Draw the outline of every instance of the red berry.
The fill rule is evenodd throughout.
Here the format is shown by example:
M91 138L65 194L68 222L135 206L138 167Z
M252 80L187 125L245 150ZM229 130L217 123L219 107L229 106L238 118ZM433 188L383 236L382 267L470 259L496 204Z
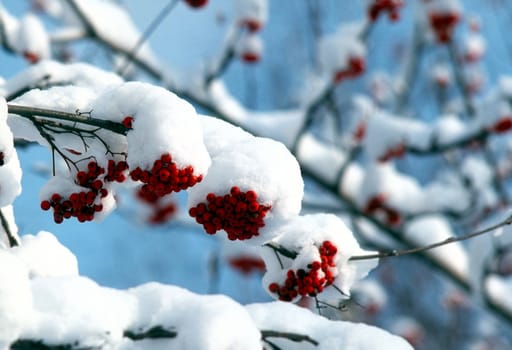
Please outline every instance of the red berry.
M200 8L204 6L208 3L208 0L185 0L185 1L190 7L195 8Z
M130 116L126 116L122 121L121 123L128 129L132 129L133 127L133 120L134 118Z
M243 62L247 63L252 64L256 63L260 61L260 56L258 53L254 52L246 51L248 52L243 52L240 56Z
M512 129L512 118L510 117L504 117L500 119L490 128L490 132L491 131L495 133L503 133L508 131Z
M40 205L41 205L41 209L46 211L50 209L51 205L49 201L47 200L43 200Z
M51 197L51 201L54 203L60 203L60 202L62 198L60 194L56 193L54 193Z

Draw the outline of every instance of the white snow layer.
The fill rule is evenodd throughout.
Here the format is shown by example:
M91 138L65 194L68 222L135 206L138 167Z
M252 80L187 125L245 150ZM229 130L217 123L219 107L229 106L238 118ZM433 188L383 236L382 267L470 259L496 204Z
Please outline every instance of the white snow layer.
M405 340L376 327L348 322L338 321L330 321L306 309L287 303L277 302L262 304L251 304L246 307L259 328L269 330L302 334L306 334L320 343L316 347L312 344L304 341L296 343L282 338L268 338L271 342L283 349L308 349L343 350L347 349L354 350L392 350L409 350L413 349Z
M0 349L8 349L13 342L20 340L40 341L44 344L111 349L196 349L210 350L243 349L262 349L261 330L269 330L302 334L319 342L319 349L345 349L349 347L355 350L373 349L378 345L379 349L411 349L405 341L382 330L373 327L343 322L330 321L314 314L307 310L283 303L257 304L244 307L227 297L219 295L200 296L178 287L149 283L124 291L100 286L90 279L78 275L75 257L49 233L43 231L37 235L24 237L19 247L14 249L0 249L0 343ZM142 334L156 328L167 331L170 337L157 339L136 339L132 334ZM271 341L288 346L289 340L273 337ZM311 348L311 343L292 343L299 348Z
M21 192L21 180L22 172L13 142L13 135L7 123L7 105L4 98L0 96L0 207L9 206Z

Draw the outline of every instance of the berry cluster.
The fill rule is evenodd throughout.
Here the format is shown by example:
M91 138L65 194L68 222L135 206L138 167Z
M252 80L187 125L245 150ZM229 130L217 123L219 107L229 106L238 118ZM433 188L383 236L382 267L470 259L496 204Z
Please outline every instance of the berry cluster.
M321 261L315 261L308 265L306 269L299 269L295 271L291 269L287 271L287 277L283 286L281 286L277 283L272 283L267 287L271 293L277 294L280 301L291 301L299 295L313 297L322 292L324 288L332 284L336 276L333 273L332 268L336 266L334 258L338 250L336 246L331 241L324 241L318 250L319 250Z
M429 19L430 25L436 36L437 41L440 43L447 43L451 41L452 36L454 27L459 21L460 17L459 13L455 12L433 12L429 14Z
M376 21L381 13L387 12L390 20L395 21L399 20L400 17L399 10L403 5L403 0L375 0L368 9L368 16L371 21Z
M257 195L255 191L251 190L243 193L238 187L234 186L230 189L230 193L223 196L218 196L213 193L209 193L206 198L207 202L200 203L190 209L189 213L191 217L195 218L196 222L202 225L208 234L213 234L222 229L227 233L228 239L233 240L244 240L259 235L259 229L264 226L264 217L271 207L260 204L257 200Z
M58 223L62 223L64 219L76 217L79 222L92 221L96 212L100 212L104 206L97 200L108 196L108 191L104 186L105 182L123 182L126 178L123 172L129 167L125 161L121 161L117 163L113 160L109 160L107 173L101 181L100 176L105 174L105 169L98 165L96 161L92 161L87 164L87 170L77 172L75 182L80 186L84 188L84 191L72 193L65 200L59 193L53 193L49 200L43 200L41 203L41 208L46 211L53 207L54 222Z
M139 166L129 173L133 181L140 181L144 184L140 190L142 194L145 198L162 197L173 192L178 192L189 187L191 187L202 180L202 175L196 176L192 174L194 170L192 166L188 166L182 169L178 169L176 164L173 162L170 154L166 153L161 156L160 159L156 160L150 170L142 170Z
M175 204L176 203L167 203L169 204L161 205L157 205L153 206L153 211L152 215L148 218L148 222L155 225L162 224L168 221L176 212L177 208Z
M381 162L386 162L394 158L400 158L404 156L406 150L404 144L401 143L397 145L396 146L389 149L384 154L380 156L378 160Z
M54 221L57 223L62 223L64 219L75 217L81 222L92 221L95 213L101 211L103 208L101 204L95 204L97 197L105 197L109 192L103 187L104 183L98 177L105 172L105 169L99 166L95 161L90 161L87 166L87 171L79 171L76 175L76 183L87 190L76 193L72 193L67 199L62 198L61 194L55 193L51 195L50 200L43 200L40 207L45 211L53 208Z
M257 272L262 273L265 271L265 264L263 260L259 258L246 256L240 256L238 257L234 257L228 260L229 265L235 269L241 272L242 274L247 275L253 272Z
M386 205L386 197L382 194L378 194L369 199L364 210L365 213L369 215L375 215L378 213L383 213L385 216L385 221L387 225L392 226L397 226L401 223L402 219L400 213L396 210Z
M512 117L509 116L505 116L500 119L493 125L489 128L490 133L491 132L498 133L503 133L507 132L512 129Z
M162 203L162 197L157 196L154 192L147 191L147 187L143 185L136 190L136 197L146 204L151 208L152 212L147 221L151 224L156 224L154 225L163 224L171 219L170 218L177 212L177 207L175 203Z
M344 80L349 79L353 79L361 75L365 71L366 65L364 58L360 57L350 57L348 61L348 66L346 69L337 71L334 75L334 83L339 83Z

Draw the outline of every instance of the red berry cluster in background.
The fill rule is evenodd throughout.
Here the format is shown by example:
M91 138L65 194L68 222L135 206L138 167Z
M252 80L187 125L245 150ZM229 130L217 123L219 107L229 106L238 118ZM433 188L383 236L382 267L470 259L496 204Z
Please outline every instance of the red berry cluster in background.
M154 206L153 207L153 211L152 215L148 218L148 222L151 224L157 225L159 224L163 224L170 220L171 217L176 213L177 209L176 204L174 203L169 203L164 205L158 204Z
M295 271L291 269L287 271L287 277L283 286L281 286L277 283L271 283L268 287L270 292L278 295L280 301L291 301L299 295L313 297L322 292L324 288L332 284L335 278L331 269L336 266L334 258L338 250L336 246L331 241L324 241L318 250L319 250L321 261L315 261L308 265L306 269L299 269Z
M160 159L156 160L150 170L142 170L139 166L129 173L133 181L140 181L144 184L140 189L142 196L148 198L155 197L162 197L173 192L178 192L193 186L202 180L202 175L196 176L192 174L194 170L192 166L188 166L182 169L178 169L177 165L173 162L170 154L166 153L161 156Z
M390 20L395 21L399 20L400 16L399 10L403 5L403 0L376 0L368 7L368 16L371 21L376 21L381 13L387 12Z
M404 144L401 143L389 149L383 155L378 158L378 161L382 162L386 162L394 158L400 158L404 156L406 150Z
M99 198L103 198L108 195L108 191L104 186L105 182L123 182L126 178L123 172L129 168L125 161L121 161L117 163L113 160L109 160L107 173L103 178L103 182L99 177L105 173L105 168L98 165L96 161L92 161L87 164L87 170L77 171L75 183L84 188L83 191L71 193L68 198L64 198L58 193L52 194L49 200L43 200L40 207L45 211L53 208L54 221L61 224L64 220L75 216L79 222L93 221L95 213L100 212L103 208L103 204L97 204Z
M185 1L190 7L195 8L200 8L208 4L208 0L185 0Z
M148 217L147 221L151 224L163 224L171 219L177 211L177 206L174 202L162 204L161 201L162 197L157 196L154 192L150 192L143 190L144 186L143 184L136 192L136 197L149 206L152 210L152 214Z
M512 128L512 116L507 116L500 118L496 123L489 128L490 133L491 132L498 133L504 133L510 131Z
M431 12L429 15L429 19L430 25L436 36L437 41L441 43L447 43L451 41L454 27L459 21L460 17L459 13L455 12Z
M366 124L363 120L362 122L359 122L356 128L353 133L353 138L356 142L360 142L363 140L366 135Z
M222 229L227 233L228 239L233 240L244 240L259 235L259 229L264 226L264 217L271 207L260 204L257 200L257 195L255 191L251 190L244 192L234 185L228 194L222 196L218 196L213 193L209 193L206 198L207 202L198 203L195 207L190 208L189 213L191 217L195 218L196 222L203 225L205 231L209 234L213 234Z
M26 51L24 52L23 53L23 57L31 64L35 64L39 62L41 58L40 57L40 56L32 52Z
M255 272L261 273L265 272L265 265L264 261L260 258L247 256L239 256L237 257L233 257L228 260L229 265L240 272L245 275L249 275L250 273Z
M259 19L253 18L245 18L239 22L240 27L246 28L250 33L254 33L258 32L262 29L263 25L263 24Z
M256 63L260 61L260 55L256 52L250 51L246 51L242 53L241 53L240 57L243 62L251 64Z
M386 205L386 197L382 194L378 194L369 199L364 209L364 212L369 215L374 215L378 213L383 213L385 216L385 221L387 225L394 226L398 226L402 221L402 217L398 211Z
M365 61L363 57L350 57L348 62L348 66L346 69L337 71L334 75L334 83L339 83L344 80L349 79L353 79L361 75L366 69L366 65Z

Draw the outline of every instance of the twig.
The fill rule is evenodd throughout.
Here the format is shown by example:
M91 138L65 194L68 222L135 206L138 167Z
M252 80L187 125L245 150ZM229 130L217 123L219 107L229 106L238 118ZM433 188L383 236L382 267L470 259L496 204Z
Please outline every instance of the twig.
M300 342L305 341L317 346L319 345L318 341L312 338L307 335L300 334L288 332L282 332L271 330L261 330L262 340L266 341L266 338L285 338L294 342Z
M475 108L472 103L470 93L465 81L463 73L460 65L458 64L457 55L455 44L451 41L447 46L448 51L450 58L452 68L454 73L455 79L460 90L462 95L464 104L468 117L474 117L475 113Z
M167 4L152 21L143 33L135 45L126 56L126 58L122 66L118 69L116 73L123 76L130 63L144 43L154 31L174 8L178 2L178 0L170 0Z
M3 213L1 207L0 209L0 221L3 229L8 239L10 247L14 247L19 245L19 243L12 233L8 222Z
M381 258L406 255L413 254L426 251L435 248L448 244L461 241L467 240L477 236L485 234L493 231L503 226L512 224L512 214L508 218L490 227L474 232L464 235L456 237L451 237L439 242L424 246L415 248L400 250L394 250L386 252L380 252L375 254L361 255L357 256L353 256L348 260L363 260Z
M177 337L178 333L174 330L168 330L160 326L155 326L146 331L139 333L128 330L123 332L123 336L130 339L135 341L147 339L154 339L173 338Z

